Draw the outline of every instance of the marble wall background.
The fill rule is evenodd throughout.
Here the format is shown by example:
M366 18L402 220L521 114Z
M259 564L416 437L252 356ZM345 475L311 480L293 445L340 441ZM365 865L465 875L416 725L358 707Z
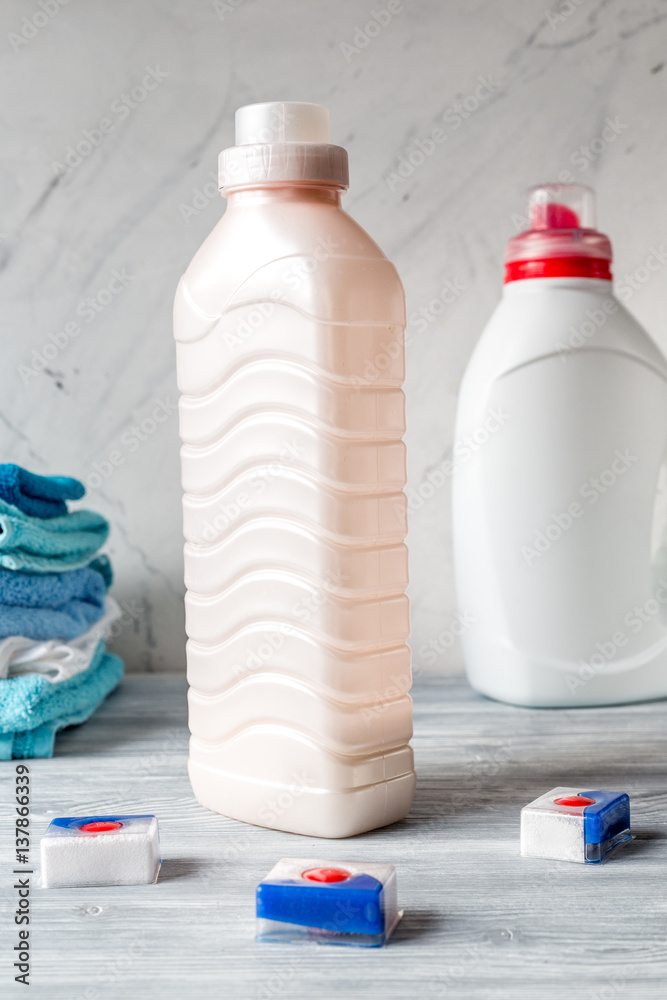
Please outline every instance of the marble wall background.
M457 389L466 361L500 293L502 251L526 186L565 173L596 186L601 226L615 240L617 277L635 283L628 305L667 350L667 266L646 277L645 260L665 239L667 1L555 0L552 7L534 0L376 0L283 0L4 0L0 17L0 63L3 83L0 244L3 317L0 415L1 455L43 473L71 473L90 483L89 503L111 519L117 595L127 606L127 626L115 644L132 670L182 670L184 666L178 436L171 309L176 280L224 209L214 187L217 152L233 140L233 111L241 104L268 99L311 100L329 106L334 139L350 151L352 186L344 204L396 262L407 289L410 319L408 364L410 488L416 492L451 450ZM415 665L444 672L461 666L457 648L426 658L423 646L447 631L455 617L447 483L427 501L413 503L410 537ZM425 141L436 127L446 135L432 150Z

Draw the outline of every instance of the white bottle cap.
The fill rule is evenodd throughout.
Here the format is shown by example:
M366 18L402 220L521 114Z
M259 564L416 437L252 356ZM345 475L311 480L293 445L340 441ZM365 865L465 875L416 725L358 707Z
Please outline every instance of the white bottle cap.
M308 142L326 144L330 143L329 114L327 109L317 104L300 102L267 102L243 106L238 109L235 116L235 140L237 146L250 144L284 142Z
M329 120L328 109L316 104L299 102L266 102L242 107L236 111L236 145L221 152L219 159L219 186L222 192L236 187L292 183L330 185L345 189L348 185L348 165L346 149L330 143Z

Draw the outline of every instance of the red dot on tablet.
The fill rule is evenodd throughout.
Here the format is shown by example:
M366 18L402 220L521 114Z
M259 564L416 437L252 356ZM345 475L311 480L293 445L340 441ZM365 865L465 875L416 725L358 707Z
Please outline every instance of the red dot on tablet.
M90 833L100 833L112 831L121 828L123 824L118 821L97 821L85 824L79 828L81 832Z
M573 796L567 796L555 799L555 804L567 807L583 807L595 804L596 800L580 795L575 795Z
M351 873L343 869L333 868L315 868L307 870L302 873L303 878L318 882L327 883L334 883L344 881L351 877Z

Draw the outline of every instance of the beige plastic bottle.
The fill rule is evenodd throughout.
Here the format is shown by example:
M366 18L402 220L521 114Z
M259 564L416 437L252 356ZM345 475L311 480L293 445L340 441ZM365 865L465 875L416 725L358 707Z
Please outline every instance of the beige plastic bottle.
M329 143L328 111L316 104L270 103L242 107L236 114L236 146L220 153L220 189L229 201L225 215L193 259L178 287L174 314L181 420L190 729L189 773L196 797L208 808L243 821L310 836L342 838L398 821L408 813L414 793L409 632L404 430L404 293L396 270L366 233L341 209L340 198L348 183L346 150Z

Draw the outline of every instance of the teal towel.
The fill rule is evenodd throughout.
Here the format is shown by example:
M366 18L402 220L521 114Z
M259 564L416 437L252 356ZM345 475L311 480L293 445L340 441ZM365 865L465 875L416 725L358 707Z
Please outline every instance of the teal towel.
M0 566L11 570L38 573L54 572L82 567L90 563L91 559L106 540L110 527L103 516L93 511L83 510L50 519L32 518L13 506L0 499Z
M123 662L117 656L107 653L104 642L100 642L89 668L67 680L54 684L38 674L28 674L0 680L0 761L15 758L52 757L56 732L66 727L79 724L87 720L107 696L119 683L124 670Z
M57 517L67 513L66 500L77 500L84 496L85 490L83 484L76 479L58 476L43 476L32 473L14 464L0 464L0 498L18 508L28 515L43 518Z

